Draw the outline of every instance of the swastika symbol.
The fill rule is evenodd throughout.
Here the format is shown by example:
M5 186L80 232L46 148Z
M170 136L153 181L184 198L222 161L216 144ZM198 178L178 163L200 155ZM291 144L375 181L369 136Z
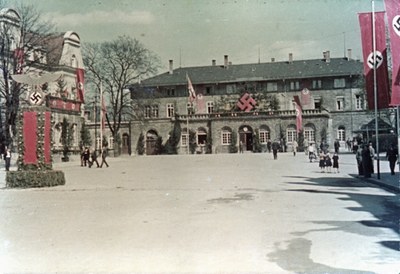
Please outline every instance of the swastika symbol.
M375 55L372 51L369 55L367 59L367 63L370 68L373 69L377 69L382 64L384 59L382 53L378 51L375 51Z
M42 99L42 95L38 92L37 91L33 92L30 96L30 101L31 103L36 105L41 103Z
M392 26L395 32L399 37L400 35L400 15L396 15L393 19L392 24Z
M245 93L239 100L237 103L238 108L243 111L248 112L252 110L255 106L256 105L256 101L249 95L251 94Z

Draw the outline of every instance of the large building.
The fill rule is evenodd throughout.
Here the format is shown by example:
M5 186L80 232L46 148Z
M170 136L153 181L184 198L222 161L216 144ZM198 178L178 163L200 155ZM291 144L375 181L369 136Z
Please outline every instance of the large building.
M250 64L232 64L225 54L222 65L217 65L215 60L210 61L210 66L174 68L172 59L169 64L169 71L145 80L132 88L133 103L136 103L136 118L132 122L132 146L138 146L140 133L144 136L145 155L158 154L157 140L167 141L174 126L178 123L181 129L181 137L178 146L178 153L183 154L189 153L191 140L188 133L193 132L197 152L218 153L232 152L232 146L237 147L242 143L244 150L253 151L260 147L265 151L268 140L279 140L290 151L293 140L299 138L296 120L295 101L300 101L302 109L302 124L301 133L304 139L304 144L311 143L319 144L323 139L332 148L335 140L339 140L343 149L347 140L356 137L374 117L374 113L367 110L362 61L351 59L351 50L348 50L348 57L331 58L329 51L323 53L321 59L307 60L295 60L290 53L287 61L277 62L272 58L271 62ZM196 96L196 100L188 100L189 93L187 85L191 82Z

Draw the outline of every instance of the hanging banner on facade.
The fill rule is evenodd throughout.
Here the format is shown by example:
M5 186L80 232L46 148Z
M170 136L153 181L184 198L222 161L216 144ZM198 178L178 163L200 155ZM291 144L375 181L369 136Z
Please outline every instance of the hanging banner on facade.
M76 70L77 92L78 92L77 95L79 101L84 102L84 69L80 68L77 68Z
M390 42L392 65L392 90L390 104L392 106L400 106L400 0L385 0L385 4L388 21L388 25L390 37Z
M359 13L359 21L361 32L362 47L364 64L364 72L366 80L366 87L368 106L371 110L375 108L374 87L374 68L376 72L377 102L377 109L387 108L389 105L389 86L387 64L387 53L385 29L384 12L375 12L375 30L376 50L374 54L373 49L373 40L372 13Z
M295 107L296 115L296 123L297 133L300 133L302 130L302 109L300 101L299 96L294 96Z

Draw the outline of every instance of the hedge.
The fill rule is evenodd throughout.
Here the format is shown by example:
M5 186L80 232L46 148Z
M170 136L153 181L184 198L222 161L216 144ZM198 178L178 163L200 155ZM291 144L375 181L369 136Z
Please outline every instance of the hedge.
M20 170L16 171L8 171L6 174L6 187L11 188L27 188L44 187L48 187L61 185L65 185L65 177L63 171L53 170L47 170L43 171L39 170Z

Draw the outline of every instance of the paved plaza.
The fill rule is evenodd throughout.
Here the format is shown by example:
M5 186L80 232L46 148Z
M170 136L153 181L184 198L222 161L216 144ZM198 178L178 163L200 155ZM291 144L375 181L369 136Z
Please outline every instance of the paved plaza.
M110 168L85 168L74 162L55 164L55 168L65 171L66 185L49 188L31 189L4 189L4 170L0 175L0 214L2 221L0 232L0 272L159 272L279 273L400 273L399 233L399 214L400 204L396 193L354 176L356 172L355 158L353 154L340 155L340 173L321 173L317 163L310 163L302 152L295 157L290 153L278 154L278 160L273 160L271 154L246 154L234 154L122 157L109 159ZM387 172L387 162L382 162L382 172Z

